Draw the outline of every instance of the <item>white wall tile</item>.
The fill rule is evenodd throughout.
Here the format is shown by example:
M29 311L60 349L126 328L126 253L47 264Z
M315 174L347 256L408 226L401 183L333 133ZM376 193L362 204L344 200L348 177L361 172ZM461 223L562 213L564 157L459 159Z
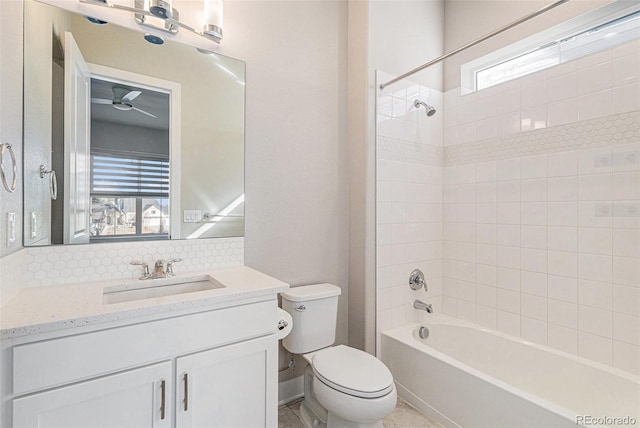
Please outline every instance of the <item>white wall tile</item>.
M615 284L628 285L637 287L640 286L640 264L638 258L633 258L613 257L613 281Z
M578 332L578 355L582 357L600 362L604 364L611 365L613 361L613 343L612 339L599 336L584 332Z
M551 103L569 98L575 98L578 94L578 77L577 72L571 72L549 79L548 84L548 101Z
M579 70L578 75L578 94L583 95L599 91L610 88L612 86L613 74L613 67L611 62L604 62L595 66Z
M586 150L582 150L579 152L578 163L578 172L581 176L585 176L589 174L600 174L612 172L613 159L612 158L612 147L599 148Z
M547 251L545 250L522 248L521 251L521 269L525 271L544 273L547 272Z
M589 280L605 282L609 282L612 280L613 264L613 260L611 256L591 254L581 254L578 255L578 274L579 278Z
M547 156L548 177L576 176L578 172L578 151L570 151L568 152L552 153Z
M576 227L548 226L548 249L559 251L563 251L576 252L578 245L578 228Z
M547 176L547 155L540 155L536 156L525 157L521 159L521 178L522 180L539 178L543 178Z
M547 204L548 214L548 225L553 226L578 226L578 204L574 202L550 202Z
M637 346L640 345L640 321L637 317L625 314L617 313L613 312L613 338L616 340L632 344Z
M549 323L548 326L548 345L559 350L573 354L578 354L578 334L577 330Z
M617 114L634 111L640 109L640 83L634 83L627 85L613 88L612 93L613 113Z
M545 345L547 344L547 323L543 321L526 317L521 317L521 337L526 340Z
M547 299L543 297L533 295L525 294L521 294L521 313L523 316L543 321L547 321Z
M497 180L497 161L488 161L486 162L481 162L476 165L476 178L477 182L492 182Z
M503 224L520 224L520 203L497 203L497 211L498 223Z
M542 105L547 103L547 80L533 84L525 85L521 88L521 108L526 109L537 106Z
M520 275L520 270L511 268L497 267L497 286L498 288L512 291L517 292L521 290L520 283L521 282Z
M572 97L549 104L547 108L547 126L552 127L572 123L578 121L579 116L578 107L578 100L576 97Z
M499 181L520 180L520 158L516 158L512 159L499 160L497 163L497 180Z
M592 281L580 279L578 282L578 301L580 305L611 311L613 308L613 288L611 283Z
M477 305L476 308L476 322L480 325L488 328L495 329L497 328L497 310L492 307Z
M594 308L586 306L579 306L579 331L582 331L609 338L613 337L613 314L611 311Z
M582 227L579 229L578 240L578 252L605 255L611 255L613 246L612 242L613 236L612 230L607 228L594 228Z
M547 275L542 273L523 271L521 273L521 289L522 293L525 293L543 297L547 297Z
M640 316L640 288L636 287L619 285L613 285L613 311L635 316Z
M520 336L520 316L516 314L500 310L497 310L497 324L496 326L498 331L518 337Z
M636 374L640 374L640 347L638 346L614 340L613 343L613 366L620 369Z
M548 251L548 270L549 274L577 278L578 269L577 254L570 252Z
M521 245L526 248L545 249L547 248L547 226L523 225L521 227Z
M548 321L550 324L554 324L573 329L577 329L578 325L578 308L576 304L558 301L549 299L548 302Z
M541 179L534 179L522 180L520 184L520 196L522 202L533 202L546 201L548 200L547 193L547 179L543 178Z
M513 180L511 181L504 181L498 182L496 186L497 196L497 202L520 202L520 180Z
M548 221L547 212L547 202L523 202L521 205L521 223L524 225L546 225Z
M578 280L575 278L565 277L553 275L549 275L547 279L548 281L548 297L555 300L572 303L578 303Z
M547 181L548 201L578 201L578 176L572 176L570 177L561 177L549 178Z
M507 225L501 224L497 226L497 243L500 245L516 247L514 246L520 246L520 225Z
M611 174L599 174L597 175L584 175L580 176L578 185L579 189L579 200L584 201L597 201L610 200L612 199L613 185L613 178Z

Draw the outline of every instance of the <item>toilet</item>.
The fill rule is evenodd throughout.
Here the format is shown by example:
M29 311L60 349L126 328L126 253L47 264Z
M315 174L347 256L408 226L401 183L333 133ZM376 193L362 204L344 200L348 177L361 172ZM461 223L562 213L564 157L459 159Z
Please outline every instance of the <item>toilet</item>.
M303 423L310 428L365 428L382 427L382 419L389 415L396 406L397 394L392 375L388 368L379 360L368 353L343 345L333 346L335 339L338 299L341 292L340 288L331 284L317 284L292 288L282 294L282 308L292 316L292 330L283 340L283 346L291 353L301 355L308 363L304 377L304 400L300 407Z

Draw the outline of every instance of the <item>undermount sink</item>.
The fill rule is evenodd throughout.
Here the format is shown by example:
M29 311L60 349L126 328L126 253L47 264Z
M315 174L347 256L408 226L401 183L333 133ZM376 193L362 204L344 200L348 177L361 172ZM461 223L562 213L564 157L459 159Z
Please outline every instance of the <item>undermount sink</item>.
M111 304L183 294L223 288L226 287L209 275L199 275L195 276L166 278L162 279L142 280L105 287L103 291L103 304Z

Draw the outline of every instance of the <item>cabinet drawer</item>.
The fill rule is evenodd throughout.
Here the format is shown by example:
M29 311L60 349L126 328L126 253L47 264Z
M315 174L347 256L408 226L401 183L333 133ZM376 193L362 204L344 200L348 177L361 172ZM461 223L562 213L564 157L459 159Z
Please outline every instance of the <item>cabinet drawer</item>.
M275 300L133 325L16 346L13 349L13 394L17 395L64 384L165 359L177 354L183 354L272 333L275 329L277 314Z

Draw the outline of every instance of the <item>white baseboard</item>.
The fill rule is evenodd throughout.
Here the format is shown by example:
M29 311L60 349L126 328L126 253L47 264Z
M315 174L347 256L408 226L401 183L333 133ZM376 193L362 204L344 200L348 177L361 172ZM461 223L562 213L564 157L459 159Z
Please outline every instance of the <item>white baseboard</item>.
M304 376L302 375L279 383L278 388L278 397L279 401L278 404L279 406L288 403L304 396Z

